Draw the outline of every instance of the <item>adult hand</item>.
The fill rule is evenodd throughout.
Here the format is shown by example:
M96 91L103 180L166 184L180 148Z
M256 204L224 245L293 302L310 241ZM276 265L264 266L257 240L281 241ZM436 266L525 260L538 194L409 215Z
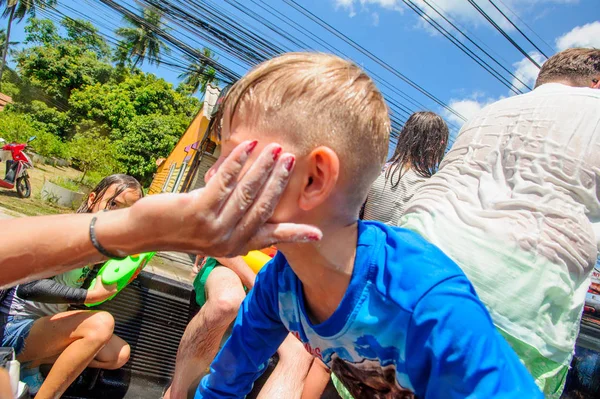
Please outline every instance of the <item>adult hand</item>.
M289 223L268 223L289 180L296 160L292 154L285 153L278 157L282 147L277 144L271 144L265 147L259 156L246 172L242 174L245 164L256 145L256 141L246 141L237 146L222 164L205 188L184 194L165 194L152 196L142 199L126 211L132 236L129 242L111 242L102 238L111 236L108 230L115 225L109 222L111 213L115 218L118 211L107 213L99 216L97 224L98 239L108 249L121 255L134 251L171 250L220 257L229 257L246 254L249 250L267 247L278 242L305 242L321 240L322 233L316 227Z
M98 277L94 283L94 287L88 290L85 302L85 304L92 304L100 302L109 298L117 292L117 284L105 285L102 281L102 279Z

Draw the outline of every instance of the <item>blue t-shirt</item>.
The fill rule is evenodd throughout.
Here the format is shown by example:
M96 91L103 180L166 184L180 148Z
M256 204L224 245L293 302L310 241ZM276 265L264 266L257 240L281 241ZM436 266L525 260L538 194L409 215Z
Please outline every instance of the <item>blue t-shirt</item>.
M356 398L473 398L544 398L530 375L512 350L496 330L488 313L459 267L437 248L416 234L403 229L386 226L378 222L359 222L355 264L349 286L339 306L329 319L319 324L313 324L307 315L301 283L281 253L259 273L255 286L243 303L233 328L232 334L211 366L211 373L201 381L195 398L221 398L244 397L264 370L267 362L290 332L300 339L310 353L319 358L330 368Z

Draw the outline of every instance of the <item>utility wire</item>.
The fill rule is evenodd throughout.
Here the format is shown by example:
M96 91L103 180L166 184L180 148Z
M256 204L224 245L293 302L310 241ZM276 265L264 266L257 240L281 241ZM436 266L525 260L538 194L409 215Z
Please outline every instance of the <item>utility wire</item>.
M469 3L498 31L520 52L529 60L539 69L541 68L540 64L536 61L517 43L488 15L474 0L468 0Z
M535 49L547 59L549 58L525 33L499 8L494 2L493 0L488 0L499 13L519 32Z
M155 33L164 40L181 49L185 53L198 59L214 69L218 72L223 75L225 81L231 82L239 79L240 75L236 73L227 67L206 56L199 51L184 43L169 33L149 23L143 18L112 0L98 0L105 4Z
M541 36L537 34L535 30L528 25L523 19L519 17L519 15L504 2L501 0L497 0L507 9L524 25L543 43L544 43L551 52L555 51L554 47L547 43Z
M395 75L414 88L459 118L466 121L466 118L459 113L444 102L400 72L348 37L303 7L293 0L283 0L283 1L321 26L354 48L361 53L366 56L391 73Z
M487 51L484 49L477 43L473 40L461 29L430 2L427 0L422 0L425 4L429 6L430 8L453 28L489 58L501 68L508 73L525 87L531 90L531 88L516 75L501 63ZM520 92L516 94L523 93L519 89L514 87L511 82L507 82L510 84L510 88L514 93L516 89ZM409 0L402 0L404 1L408 1L413 2Z
M514 87L511 82L489 64L456 38L446 29L434 19L429 16L424 10L419 7L411 0L403 0L404 3L439 32L464 53L473 60L480 66L494 77L501 83L516 94L523 94L519 89Z

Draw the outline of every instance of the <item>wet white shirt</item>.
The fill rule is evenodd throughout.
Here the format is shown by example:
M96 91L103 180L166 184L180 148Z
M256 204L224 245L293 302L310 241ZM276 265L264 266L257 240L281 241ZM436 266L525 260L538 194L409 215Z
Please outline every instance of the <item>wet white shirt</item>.
M446 156L438 172L422 186L408 205L399 225L416 231L443 250L460 265L474 285L480 297L489 309L495 323L503 333L537 350L544 357L562 366L568 365L571 359L590 275L596 261L598 242L594 231L600 221L600 90L571 87L559 84L545 84L530 93L505 99L486 107L463 127L452 149ZM527 365L528 353L518 353Z

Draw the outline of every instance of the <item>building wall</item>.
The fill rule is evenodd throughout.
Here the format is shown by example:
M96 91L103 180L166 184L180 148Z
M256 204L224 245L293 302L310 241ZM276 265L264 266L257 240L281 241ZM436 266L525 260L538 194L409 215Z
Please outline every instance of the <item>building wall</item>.
M221 150L221 146L219 144L213 154L209 154L205 153L202 158L196 174L191 182L190 191L196 189L201 188L205 186L204 180L204 176L217 160L220 155Z
M158 168L148 193L153 194L164 192L172 192L177 188L178 191L185 178L191 161L195 153L197 147L199 146L208 125L209 121L204 114L203 110L200 110L169 156ZM180 181L179 188L175 187L178 176ZM182 174L180 174L181 168L185 168Z

